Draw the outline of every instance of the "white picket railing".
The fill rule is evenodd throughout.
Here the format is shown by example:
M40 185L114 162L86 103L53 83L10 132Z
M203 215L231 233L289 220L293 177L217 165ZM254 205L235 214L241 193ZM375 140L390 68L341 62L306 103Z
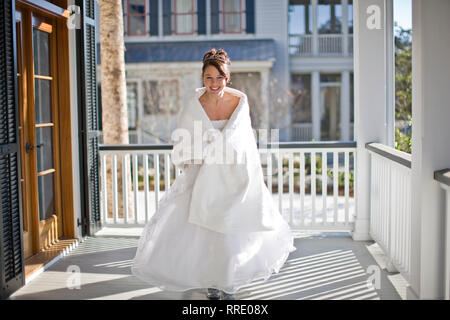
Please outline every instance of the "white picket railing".
M289 34L289 51L290 55L305 56L312 56L316 55L325 56L336 56L348 54L349 56L353 56L353 36L351 33L347 37L347 47L344 46L344 34L319 34L315 37L310 34L303 35L299 34ZM348 52L344 52L345 49Z
M318 49L319 55L336 55L343 54L343 35L335 34L322 34L318 35Z
M289 35L289 53L292 55L309 56L313 54L313 41L312 43L313 36L311 35Z
M370 188L370 236L380 245L388 259L386 268L390 271L399 271L405 278L408 282L411 263L411 163L411 155L384 145L377 143L367 143L366 148L371 155Z
M350 194L354 172L353 168L356 146L356 142L323 142L283 143L279 142L278 148L271 147L259 149L266 184L278 206L280 212L293 229L304 230L353 230L354 218L354 196ZM101 177L101 209L103 226L141 226L148 222L154 212L158 210L159 201L181 171L175 168L171 162L171 145L100 145ZM119 197L119 174L122 178L121 188L126 191ZM112 161L112 171L107 173L106 161ZM112 207L108 209L108 195L112 191ZM126 162L119 173L118 160ZM107 187L107 175L112 177L112 185ZM318 165L318 160L327 159ZM123 210L120 210L119 201L121 202ZM323 184L328 188L319 188ZM317 163L311 167L310 163ZM160 188L163 181L164 187ZM151 177L152 183L148 182Z

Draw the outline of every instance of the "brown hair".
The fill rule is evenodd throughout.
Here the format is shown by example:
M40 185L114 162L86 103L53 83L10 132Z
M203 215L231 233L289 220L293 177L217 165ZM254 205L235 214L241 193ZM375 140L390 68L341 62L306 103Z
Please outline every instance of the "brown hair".
M214 47L203 55L203 59L202 76L204 73L206 68L211 65L215 67L222 76L226 77L230 74L229 67L231 63L229 58L225 50L221 49L216 50ZM227 82L231 84L231 81Z

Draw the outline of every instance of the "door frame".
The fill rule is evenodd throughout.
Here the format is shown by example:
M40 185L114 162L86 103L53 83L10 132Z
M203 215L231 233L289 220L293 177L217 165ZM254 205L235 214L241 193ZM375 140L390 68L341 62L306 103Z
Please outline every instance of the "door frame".
M17 10L22 10L36 13L44 17L54 19L55 23L55 34L56 50L55 54L58 60L54 69L55 74L56 88L52 94L52 98L56 99L55 104L58 105L58 114L69 115L56 118L59 142L53 147L59 149L60 154L59 163L54 165L59 168L59 190L56 190L56 183L55 186L55 198L58 194L62 220L62 234L59 234L59 239L64 238L76 238L74 218L73 192L72 141L70 94L69 45L69 35L66 22L70 15L66 9L67 5L67 0L56 0L51 2L42 0L32 2L27 0L15 0ZM33 223L33 254L39 253L40 240L39 239L39 221ZM23 192L24 201L29 204L34 198L37 198L37 191L32 188L31 192ZM23 212L24 217L27 212Z

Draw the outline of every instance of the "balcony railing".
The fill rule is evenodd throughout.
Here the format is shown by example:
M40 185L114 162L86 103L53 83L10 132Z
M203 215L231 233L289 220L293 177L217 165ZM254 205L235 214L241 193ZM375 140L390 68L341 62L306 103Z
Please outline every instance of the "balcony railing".
M307 35L289 35L289 52L291 55L304 56L313 56L317 55L322 56L332 56L353 55L353 35L347 35L347 45L344 44L344 35L340 34L319 34L315 39L313 35L309 34ZM315 50L315 40L317 40L317 47Z
M366 148L371 154L370 193L371 197L370 204L370 235L378 244L383 250L387 257L387 269L390 271L399 271L408 282L410 278L411 262L411 155L384 145L377 143L367 143Z
M278 206L280 212L294 230L352 230L354 221L354 165L356 142L322 142L288 143L280 142L275 149L274 144L259 149L265 182ZM180 172L171 162L172 145L100 145L101 175L101 209L103 226L141 226L148 222L152 215L158 208L158 203ZM107 172L107 162L111 162L111 171ZM112 200L108 202L108 195Z

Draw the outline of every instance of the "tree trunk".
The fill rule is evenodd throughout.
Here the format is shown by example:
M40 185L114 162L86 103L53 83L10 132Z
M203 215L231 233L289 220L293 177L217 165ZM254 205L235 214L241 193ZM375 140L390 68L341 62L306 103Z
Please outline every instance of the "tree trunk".
M101 80L102 118L103 144L129 144L127 107L124 50L124 40L122 0L100 0L100 36ZM118 155L117 162L117 187L118 207L119 217L123 218L123 187L122 170L123 164L122 157ZM112 217L113 204L112 201L112 159L108 159L107 164L107 172L108 216ZM126 175L128 184L128 198L131 199L131 190L130 167L129 156L126 156L127 171ZM129 201L128 212L131 213L131 201Z

